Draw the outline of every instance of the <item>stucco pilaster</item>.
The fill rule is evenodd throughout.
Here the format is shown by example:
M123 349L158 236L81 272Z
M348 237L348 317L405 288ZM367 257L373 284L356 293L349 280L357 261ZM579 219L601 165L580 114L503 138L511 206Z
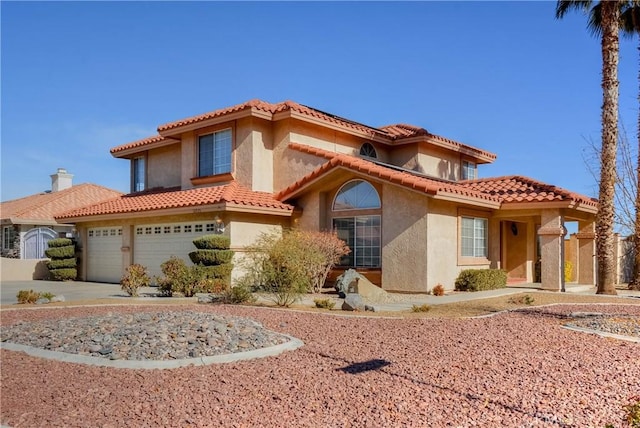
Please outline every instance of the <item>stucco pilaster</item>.
M596 281L595 271L596 273L595 246L595 223L592 221L581 221L579 224L579 232L575 235L578 241L577 262L576 273L577 271L577 283L584 284L595 285Z
M196 148L194 132L189 132L182 135L181 140L182 140L181 145L181 186L182 190L193 188L191 181L192 177L196 176Z
M489 229L490 233L489 242L489 252L490 268L495 269L501 269L503 265L501 258L501 244L500 240L501 234L500 232L501 224L499 219L489 218Z
M559 291L563 288L564 276L564 266L562 253L564 236L566 232L563 226L563 218L559 210L555 209L551 210L543 210L541 217L541 226L537 233L540 237L541 249L541 274L542 288L546 290Z
M121 248L122 256L122 265L124 270L133 263L133 224L126 224L122 226L122 244Z

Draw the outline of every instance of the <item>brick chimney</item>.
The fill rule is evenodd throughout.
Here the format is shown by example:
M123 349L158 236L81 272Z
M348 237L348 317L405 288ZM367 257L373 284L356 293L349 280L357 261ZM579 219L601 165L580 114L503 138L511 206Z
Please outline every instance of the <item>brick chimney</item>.
M56 173L50 176L52 181L51 191L55 192L67 189L72 187L72 182L73 174L69 174L66 169L62 168L58 168Z

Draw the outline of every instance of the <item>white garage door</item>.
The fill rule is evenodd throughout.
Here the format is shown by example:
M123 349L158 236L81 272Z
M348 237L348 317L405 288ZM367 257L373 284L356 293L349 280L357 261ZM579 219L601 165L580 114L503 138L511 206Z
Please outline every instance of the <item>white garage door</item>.
M134 262L145 266L150 276L162 276L160 265L172 256L176 256L182 259L189 265L191 264L188 254L196 249L192 241L204 235L214 233L215 222L211 221L210 223L206 222L173 223L167 224L141 225L135 226L134 245Z
M118 283L123 275L122 254L121 250L122 244L122 227L106 227L104 228L93 228L88 230L87 239L87 281Z

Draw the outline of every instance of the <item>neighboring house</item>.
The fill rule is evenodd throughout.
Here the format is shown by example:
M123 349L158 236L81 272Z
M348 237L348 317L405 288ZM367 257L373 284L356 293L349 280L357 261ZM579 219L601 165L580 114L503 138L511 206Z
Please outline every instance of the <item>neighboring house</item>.
M401 124L375 128L289 101L275 104L254 100L159 126L158 135L112 148L111 155L131 161L131 194L59 215L57 220L76 223L82 237L86 278L90 280L116 282L130 263L142 263L155 275L160 274L160 264L174 254L188 261L187 253L193 250L192 238L208 233L226 233L240 260L245 246L252 243L261 232L289 227L317 230L336 230L352 249L337 271L353 267L387 290L427 292L439 283L451 290L459 271L469 268L505 268L511 281L541 281L544 288L558 290L562 286L564 221L579 222L578 282L594 284L594 223L598 202L590 198L524 177L478 178L478 167L496 160L494 154L433 134L422 128Z
M44 252L47 248L48 241L54 238L74 235L75 225L66 222L58 223L53 217L60 213L87 205L119 197L123 193L93 184L72 185L73 175L68 173L65 169L59 168L55 174L51 175L52 187L50 191L0 203L0 215L2 230L2 257L6 257L22 259L40 259L45 258Z

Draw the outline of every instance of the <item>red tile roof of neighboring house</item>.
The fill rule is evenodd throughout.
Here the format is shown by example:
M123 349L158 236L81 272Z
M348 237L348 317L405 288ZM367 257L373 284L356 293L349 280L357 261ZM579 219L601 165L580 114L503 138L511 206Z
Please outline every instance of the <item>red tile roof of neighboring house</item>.
M292 212L294 207L288 204L278 201L270 193L253 191L242 186L235 181L228 184L210 187L197 188L185 190L171 189L166 189L129 194L101 203L66 212L56 218L71 218L150 211L186 207L193 207L223 203L258 208L268 208L285 211Z
M404 139L420 136L428 137L444 146L457 151L464 150L484 158L488 161L492 161L496 158L495 154L430 133L426 129L406 124L399 124L376 128L335 115L328 113L291 101L286 101L278 103L270 103L256 99L247 102L224 108L161 125L158 128L158 132L162 133L176 128L201 122L230 114L252 109L274 115L281 112L289 111L330 124L336 125L372 136L376 136L389 143L400 142ZM165 137L158 135L124 144L111 149L112 155L131 149L159 143L165 141Z
M88 183L75 185L66 189L55 192L46 192L0 203L0 217L3 219L9 219L14 223L21 223L25 224L26 221L46 222L55 222L55 216L70 209L76 209L88 205L119 197L122 193L105 187Z
M412 189L434 195L454 195L486 202L499 204L498 198L485 193L461 186L455 183L414 174L404 170L400 170L378 164L368 160L345 154L333 152L297 143L290 143L289 148L305 153L326 158L330 160L277 194L276 198L285 200L298 190L333 168L342 167Z
M598 203L596 199L582 195L551 185L547 184L525 177L515 175L500 177L472 180L461 182L462 186L500 198L501 202L506 203L531 202L568 201L572 201L594 207L597 207Z

